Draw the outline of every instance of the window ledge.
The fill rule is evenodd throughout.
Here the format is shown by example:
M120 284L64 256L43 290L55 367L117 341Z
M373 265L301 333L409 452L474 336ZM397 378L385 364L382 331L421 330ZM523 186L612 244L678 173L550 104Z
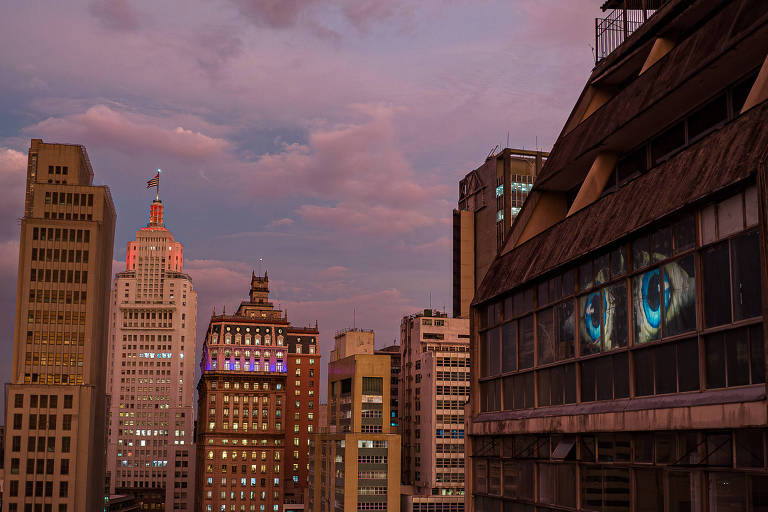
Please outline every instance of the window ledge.
M761 384L741 387L711 390L670 395L640 397L629 399L622 399L600 402L594 402L509 411L481 413L470 421L474 422L514 420L558 416L567 416L634 411L654 409L662 409L703 406L720 404L761 401L766 399L766 386Z

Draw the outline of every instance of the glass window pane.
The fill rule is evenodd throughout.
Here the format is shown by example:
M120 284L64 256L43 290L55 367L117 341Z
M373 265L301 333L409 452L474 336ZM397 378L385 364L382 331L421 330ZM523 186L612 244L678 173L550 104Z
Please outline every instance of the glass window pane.
M709 205L701 210L701 220L702 242L703 244L707 244L717 240L715 205Z
M523 391L524 389L524 399L523 408L534 408L534 372L529 372L521 376Z
M602 401L607 400L611 400L613 397L612 383L613 385L611 358L604 356L595 360L596 364L597 388L597 400Z
M746 329L738 329L724 333L725 334L727 377L727 384L729 387L750 384L749 372L750 368L748 330Z
M633 352L635 383L635 396L643 396L652 395L654 391L653 360L653 354L651 350L642 350Z
M651 237L652 243L652 261L657 262L671 257L672 253L672 231L670 227L665 227L654 232Z
M584 510L591 511L603 511L603 471L600 467L586 466L581 470L582 478L582 506Z
M706 463L716 466L730 466L733 464L732 457L732 438L730 433L724 433L720 434L708 434L706 437L706 448L708 456Z
M701 254L704 294L704 319L706 328L731 322L731 294L730 275L729 271L730 267L727 241L702 250Z
M657 470L636 469L635 472L635 512L656 512L664 510L663 499L663 490L662 473Z
M661 269L654 269L633 278L632 305L635 329L635 343L640 344L659 339L661 331L661 311L662 307L661 296Z
M602 284L610 280L610 252L596 257L594 264L595 280L595 284L598 285Z
M765 363L763 339L763 332L762 323L749 327L750 335L750 343L751 379L752 384L765 382Z
M538 284L538 306L540 307L549 304L550 300L549 295L549 288L548 281L545 281Z
M603 318L605 310L604 303L604 296L601 290L599 290L586 295L579 297L579 309L580 317L579 321L580 331L580 351L581 355L586 355L600 352L601 347Z
M489 460L488 490L488 494L501 495L501 460L497 458Z
M568 365L564 365L563 369L564 379L565 403L576 403L577 398L576 397L577 384L576 373L576 364L570 364Z
M490 372L490 359L487 332L480 332L479 337L480 365L480 376L483 377L489 376Z
M763 439L763 433L759 430L737 430L735 437L736 463L737 467L748 468L761 468L765 466L765 461Z
M559 360L570 358L574 356L574 301L570 300L559 304L555 307L556 323L556 358Z
M556 480L557 484L555 502L558 505L566 507L576 507L576 465L572 464L560 464L555 467L557 467L557 476Z
M675 471L668 473L669 489L669 508L670 512L689 512L701 510L700 499L698 495L699 491L696 487L692 485L690 473Z
M611 253L611 273L614 278L623 275L626 271L626 259L625 248L624 246L620 246Z
M692 249L695 245L696 235L696 230L695 217L692 215L688 215L676 223L673 228L674 244L674 249L676 254L686 250Z
M550 396L551 390L551 382L549 370L541 370L537 372L537 379L538 383L537 387L538 401L538 406L548 406L551 402Z
M699 367L698 344L697 339L693 339L684 341L677 344L678 380L679 378L679 392L699 390Z
M595 360L589 360L581 363L581 402L590 402L595 400Z
M726 376L725 365L725 353L722 334L714 334L709 336L705 337L706 373L706 385L708 389L719 388L725 387L726 383L725 374Z
M584 290L592 287L593 283L592 263L593 262L589 261L582 264L579 268L579 289Z
M759 234L755 231L732 240L732 277L734 312L735 320L739 320L759 316L761 312L762 303L761 288Z
M695 268L693 254L663 266L663 286L664 290L663 297L665 306L664 311L664 336L671 336L694 330L696 326L695 287Z
M512 321L503 325L502 330L502 372L513 371L517 369L517 321Z
M533 478L534 472L533 463L529 462L508 461L504 461L503 466L503 484L504 496L507 497L522 499L531 499L533 496Z
M742 194L737 194L721 202L717 205L718 227L719 237L722 238L743 230L744 225L743 214L743 198Z
M656 394L666 394L676 392L676 380L677 382L674 345L670 344L663 344L654 348L655 354L655 390Z
M673 433L662 433L655 433L655 444L656 462L660 464L669 463L673 462L676 456L676 452L675 448L676 444L676 439Z
M562 274L562 281L563 297L571 296L574 292L574 270L569 270Z
M533 316L532 315L522 318L519 322L520 335L519 337L519 368L522 369L533 367L534 359L534 325Z
M645 433L641 433L634 436L634 461L640 463L653 463L654 443L652 434Z
M503 410L514 410L514 395L515 391L514 386L514 377L509 377L503 378Z
M563 404L564 386L564 366L557 366L548 370L551 381L551 405L559 405Z
M481 493L487 493L487 478L488 468L486 459L474 459L473 463L474 481L474 492Z
M756 186L753 185L745 191L745 207L746 225L749 227L758 224L758 208L757 191Z
M498 375L501 370L500 334L500 328L495 328L488 331L487 332L489 352L489 375Z
M626 284L623 282L616 285L607 287L603 290L604 304L606 309L604 317L604 328L605 336L603 342L603 350L610 350L621 347L626 347L628 343L628 330L627 297Z
M546 504L555 504L556 473L554 464L538 464L539 500L540 502Z
M537 313L537 326L538 360L538 364L544 364L554 362L554 345L555 341L554 324L554 308L548 308Z
M638 270L643 268L649 265L651 260L650 255L649 236L643 236L632 242L632 259L633 269Z
M614 389L614 398L625 398L629 397L629 355L626 353L616 354L613 358L613 367Z

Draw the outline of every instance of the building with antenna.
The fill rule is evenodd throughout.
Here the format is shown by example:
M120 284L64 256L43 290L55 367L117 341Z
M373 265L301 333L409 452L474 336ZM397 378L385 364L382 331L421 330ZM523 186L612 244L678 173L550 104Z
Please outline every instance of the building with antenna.
M509 231L548 155L544 152L505 148L499 152L494 148L481 166L470 172L460 181L458 207L453 212L453 316L468 318L470 304L476 290L502 246Z
M127 243L126 269L115 276L111 300L107 390L111 398L108 422L107 485L111 495L134 495L142 510L193 511L195 462L194 435L194 408L195 336L197 309L197 295L190 277L183 273L183 246L164 225L164 205L157 195L150 205L149 223L136 232L136 240ZM152 180L159 187L159 176Z
M316 432L319 418L319 398L320 358L317 327L293 327L282 310L276 309L269 297L269 281L266 271L263 276L252 274L249 299L241 303L233 315L212 315L203 345L200 364L201 377L198 383L197 480L195 487L197 511L250 510L291 512L304 509L304 499L308 473L310 436Z

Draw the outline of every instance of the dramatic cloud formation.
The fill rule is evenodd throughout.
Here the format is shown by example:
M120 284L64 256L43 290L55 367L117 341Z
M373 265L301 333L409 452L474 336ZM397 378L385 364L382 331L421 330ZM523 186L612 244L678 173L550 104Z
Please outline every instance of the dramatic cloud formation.
M66 3L20 2L3 14L0 29L0 279L15 283L19 224L23 211L26 152L30 138L86 145L94 167L96 184L109 185L118 211L114 269L122 269L126 243L147 220L147 207L154 196L143 185L160 167L167 225L185 246L186 266L199 293L198 347L212 309L233 311L247 295L251 270L269 269L274 298L297 324L319 324L323 351L332 345L333 333L352 324L375 329L380 346L398 337L400 317L423 308L431 295L438 308L451 302L451 210L456 205L457 182L467 171L479 165L494 145L547 149L553 143L593 64L590 44L599 2L543 0L425 0L420 2L363 0L212 0L208 2L131 2L127 0L72 0ZM0 321L13 326L15 287L11 283L0 291ZM12 341L8 334L0 347L10 354ZM0 381L7 381L9 364L0 367ZM39 30L47 25L68 30Z

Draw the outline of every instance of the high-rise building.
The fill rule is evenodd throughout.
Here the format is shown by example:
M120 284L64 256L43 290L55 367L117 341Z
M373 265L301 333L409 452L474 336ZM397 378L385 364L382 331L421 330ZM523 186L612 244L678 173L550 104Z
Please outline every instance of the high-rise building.
M108 487L111 495L135 495L142 510L193 510L195 462L194 433L194 390L197 296L190 277L183 273L183 246L164 225L163 203L157 198L151 204L148 224L136 232L136 240L127 243L126 270L115 275L111 300L108 373L108 389L110 397L107 463Z
M453 316L468 318L470 304L476 290L501 247L534 182L548 156L545 152L504 148L500 153L490 154L484 164L467 174L460 182L458 207L453 213Z
M420 313L405 317L401 321L402 380L400 402L402 414L402 480L413 490L403 496L404 512L463 512L465 508L465 490L464 475L465 459L464 448L465 440L464 409L469 396L470 373L469 342L469 319L453 318L434 310L427 309Z
M768 3L762 0L654 1L608 0L602 7L614 10L597 23L598 62L499 254L478 290L472 308L472 388L467 422L471 511L480 512L519 510L606 511L762 511L768 502L768 403L766 392L766 303L768 98Z
M228 511L286 511L303 510L309 463L310 436L316 432L319 418L319 368L318 327L293 327L281 310L275 309L269 298L268 276L252 275L249 301L242 302L234 315L212 315L201 356L201 377L198 383L198 414L196 505L199 512Z
M41 139L32 139L29 151L24 215L21 224L14 344L11 381L6 389L7 405L5 450L8 463L2 512L43 511L70 512L94 512L102 510L104 505L106 367L109 293L116 213L108 187L93 185L93 171L85 147L78 145L44 143Z
M312 512L328 512L335 511L352 512L373 510L400 512L400 436L392 433L391 418L391 354L374 354L374 331L350 328L336 335L328 371L328 432L313 436L311 453L308 510Z

